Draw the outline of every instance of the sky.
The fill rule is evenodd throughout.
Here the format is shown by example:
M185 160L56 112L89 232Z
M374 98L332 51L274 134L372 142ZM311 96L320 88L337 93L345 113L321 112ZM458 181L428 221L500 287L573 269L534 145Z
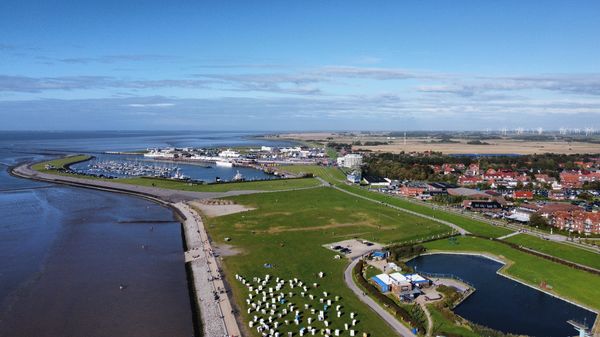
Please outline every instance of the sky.
M0 130L477 130L510 128L600 128L600 1L592 1L288 1L84 1L54 1L1 0L0 11Z

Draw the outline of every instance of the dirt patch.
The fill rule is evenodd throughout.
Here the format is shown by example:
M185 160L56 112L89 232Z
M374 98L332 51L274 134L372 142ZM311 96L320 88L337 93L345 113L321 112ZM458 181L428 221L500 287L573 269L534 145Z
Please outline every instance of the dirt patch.
M214 253L220 256L232 256L240 254L243 252L242 250L233 246L228 244L223 243L221 244L214 245Z
M201 211L205 215L209 217L216 217L238 213L253 210L256 208L247 207L243 205L235 204L230 201L222 203L216 202L210 202L206 200L199 201L195 201L189 202L191 206Z

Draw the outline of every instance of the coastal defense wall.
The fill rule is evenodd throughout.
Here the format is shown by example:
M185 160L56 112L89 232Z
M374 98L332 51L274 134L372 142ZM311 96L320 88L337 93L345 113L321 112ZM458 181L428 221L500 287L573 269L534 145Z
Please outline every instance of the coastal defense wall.
M185 218L183 226L187 248L185 255L186 262L190 265L196 302L199 306L203 324L202 329L205 336L240 336L240 330L234 312L231 300L228 295L218 262L215 257L201 217L187 204L182 202L171 205L180 211Z

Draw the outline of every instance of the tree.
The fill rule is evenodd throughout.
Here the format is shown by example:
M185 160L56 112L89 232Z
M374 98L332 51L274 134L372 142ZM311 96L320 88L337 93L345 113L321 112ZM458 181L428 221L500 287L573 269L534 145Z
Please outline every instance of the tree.
M530 226L541 227L547 227L548 225L547 219L537 213L535 213L530 216L529 224Z

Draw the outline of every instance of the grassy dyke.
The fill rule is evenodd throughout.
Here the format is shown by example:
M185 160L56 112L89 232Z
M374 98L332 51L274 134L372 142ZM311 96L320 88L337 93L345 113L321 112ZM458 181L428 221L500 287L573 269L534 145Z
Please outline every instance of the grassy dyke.
M155 187L185 191L208 192L223 192L239 190L274 191L305 188L316 187L320 185L319 181L313 178L283 179L264 180L258 181L235 182L208 184L193 184L183 181L165 179L138 177L134 178L113 179L113 181L121 183L143 186Z
M77 163L88 160L93 157L89 155L73 155L75 156L70 156L53 160L42 162L32 165L32 169L38 171L46 173L51 173L55 172L59 170L67 170L68 166L72 164ZM46 165L50 165L54 167L54 169L49 169L49 170L45 168Z
M509 262L502 268L501 272L533 286L538 288L542 281L553 287L551 293L588 307L597 311L600 310L600 278L588 272L582 271L529 254L519 251L499 242L473 237L459 237L453 244L448 240L442 240L425 243L424 246L430 251L449 251L483 253L490 253Z
M231 276L237 273L248 278L261 277L268 273L274 277L297 277L308 282L318 282L321 289L343 297L346 312L357 311L360 322L358 330L369 332L373 336L390 336L394 333L344 285L343 273L348 263L346 259L333 259L337 253L324 248L326 244L355 237L387 243L446 232L447 228L434 222L417 217L406 216L381 205L356 198L330 188L323 187L309 190L246 195L226 198L256 209L252 211L205 219L210 236L218 243L224 243L224 237L230 238L229 244L242 251L241 255L223 257L226 274L233 289L234 297L241 308L242 320L247 321L245 297L246 289ZM325 272L326 278L318 279L316 275L320 271ZM265 263L273 264L273 268L263 268Z
M600 254L563 243L546 240L529 235L521 234L503 240L509 242L516 244L550 255L569 261L594 268L600 269Z
M211 184L195 184L183 181L157 178L142 177L109 179L97 177L89 175L75 175L64 171L69 165L87 160L93 156L85 155L77 155L38 163L32 165L32 169L44 173L96 180L102 180L133 185L153 187L185 191L208 192L224 192L240 190L275 191L295 189L316 187L321 184L317 179L309 178L287 179L277 179L256 181L236 182L219 183ZM45 165L53 165L55 169L46 170Z

